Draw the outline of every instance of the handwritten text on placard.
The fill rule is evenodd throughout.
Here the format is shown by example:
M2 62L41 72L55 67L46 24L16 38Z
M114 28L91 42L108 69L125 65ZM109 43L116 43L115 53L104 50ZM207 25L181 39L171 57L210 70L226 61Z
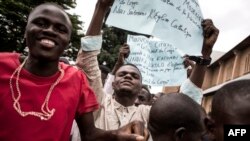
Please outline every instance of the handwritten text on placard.
M127 30L133 31L139 33L145 34L152 35L168 42L174 45L181 50L186 54L195 55L200 55L203 40L201 22L203 18L201 12L199 5L197 0L116 0L113 5L109 16L106 23L113 26Z
M166 42L162 41L157 41L149 39L143 36L136 36L128 35L127 42L130 46L130 50L131 50L129 57L127 58L127 62L134 64L139 68L142 74L143 81L143 85L144 84L155 86L173 86L180 85L186 78L186 70L184 69L182 56L178 53L178 49L174 47L170 44Z

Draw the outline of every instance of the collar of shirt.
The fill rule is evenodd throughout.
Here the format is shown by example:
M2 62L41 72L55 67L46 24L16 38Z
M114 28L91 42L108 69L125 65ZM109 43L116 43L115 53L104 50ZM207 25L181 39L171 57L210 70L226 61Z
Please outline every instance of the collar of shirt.
M112 99L114 103L114 108L120 111L130 113L136 111L136 108L138 108L134 105L126 107L117 102L114 98Z

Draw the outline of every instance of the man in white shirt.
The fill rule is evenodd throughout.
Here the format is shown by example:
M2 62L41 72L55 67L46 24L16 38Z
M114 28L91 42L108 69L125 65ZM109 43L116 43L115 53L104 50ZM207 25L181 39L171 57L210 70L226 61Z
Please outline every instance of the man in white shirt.
M144 121L145 125L147 124L149 115L150 107L151 106L141 105L137 107L134 104L138 94L140 92L142 84L142 80L140 72L135 66L126 64L119 68L116 72L114 76L114 81L112 84L114 91L114 96L106 94L103 89L101 78L101 73L98 67L97 55L99 54L102 42L100 32L103 20L108 7L102 6L97 4L91 23L87 32L87 36L82 41L82 47L78 54L76 65L84 71L88 78L90 85L93 89L97 95L97 98L101 106L99 110L95 114L95 125L102 129L109 130L116 129L134 120ZM201 87L205 73L206 65L200 64L196 64L196 65L189 79L186 80L181 87L179 91L192 97L199 97L199 102L201 98ZM204 20L202 25L204 32L204 41L202 49L202 54L203 59L209 59L212 51L212 48L218 36L218 29L213 25L212 20Z

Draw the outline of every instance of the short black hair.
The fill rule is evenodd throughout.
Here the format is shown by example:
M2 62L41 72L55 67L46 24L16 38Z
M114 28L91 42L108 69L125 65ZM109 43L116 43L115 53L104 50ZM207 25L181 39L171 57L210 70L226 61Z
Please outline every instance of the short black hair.
M28 19L29 20L30 15L38 8L42 6L52 6L56 7L62 11L64 12L68 19L71 25L71 30L73 30L73 27L72 22L69 16L65 10L62 6L56 3L52 2L47 2L40 4L33 8L29 14Z
M142 75L138 67L135 65L131 63L125 63L127 64L123 64L117 71L122 67L125 66L131 66L137 69L139 73L141 80L142 83Z
M68 13L66 13L64 8L58 4L53 2L46 2L41 4L40 4L33 8L29 14L29 15L33 13L38 7L43 6L51 5L56 7L65 12L66 15Z
M229 112L233 112L236 114L239 110L235 109L238 108L238 105L243 104L238 100L242 100L250 102L250 80L248 79L246 80L240 80L229 83L225 85L218 90L213 97L212 101L211 110L210 114L212 118L213 118L219 121L217 122L221 122L225 119L223 119ZM234 106L231 105L233 104Z
M142 89L144 89L150 94L151 94L149 89L148 86L148 85L143 84L142 87Z
M153 138L159 136L166 134L166 132L170 131L175 130L181 127L185 127L188 131L194 132L202 130L202 119L201 115L200 105L187 95L179 93L171 93L169 94L165 94L160 97L152 106L150 111L149 120L149 125L150 134L151 132Z
M142 89L145 89L148 93L147 97L149 101L150 100L152 99L152 96L149 89L147 85L143 84L142 87Z

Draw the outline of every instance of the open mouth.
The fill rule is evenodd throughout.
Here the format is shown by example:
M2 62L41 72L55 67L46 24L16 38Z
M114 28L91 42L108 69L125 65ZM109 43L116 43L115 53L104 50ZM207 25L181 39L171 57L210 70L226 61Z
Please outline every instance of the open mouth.
M55 47L55 42L49 39L43 39L45 38L41 39L40 43L45 47L51 48Z

